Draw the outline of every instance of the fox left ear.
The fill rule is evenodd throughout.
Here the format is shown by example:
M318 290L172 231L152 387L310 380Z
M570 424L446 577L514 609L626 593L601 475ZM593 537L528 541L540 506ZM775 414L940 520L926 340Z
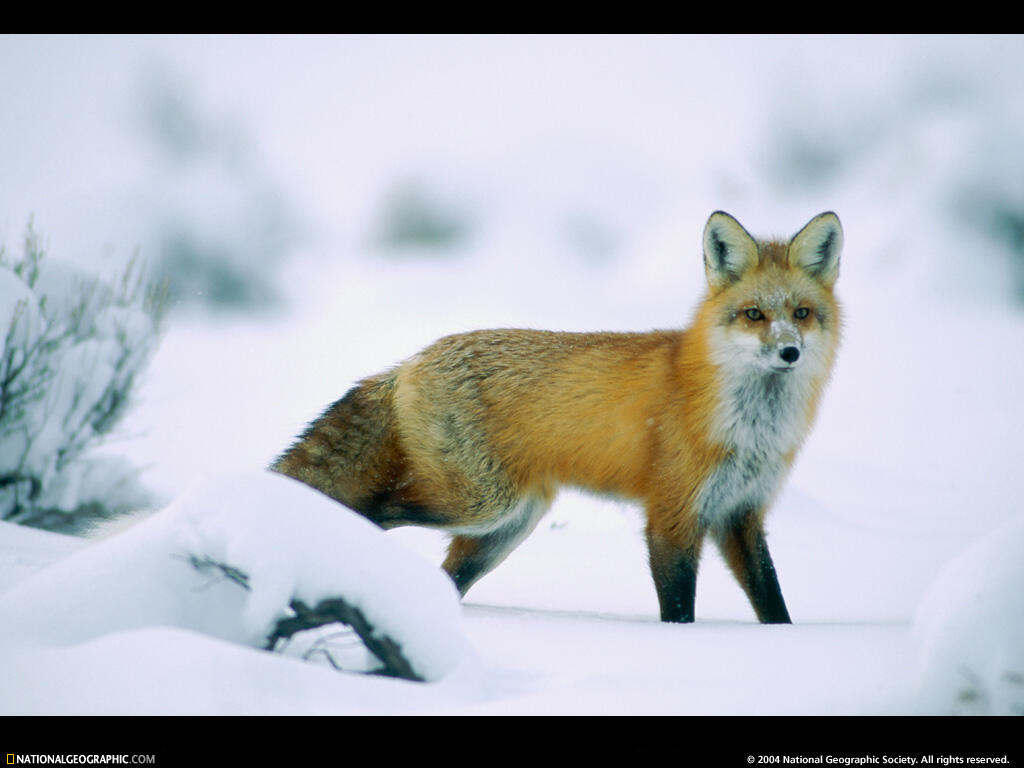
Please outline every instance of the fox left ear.
M789 256L791 265L801 268L810 276L829 287L833 285L838 277L840 258L843 242L843 233L841 224L836 214L832 212L824 212L811 219L792 239L789 246Z

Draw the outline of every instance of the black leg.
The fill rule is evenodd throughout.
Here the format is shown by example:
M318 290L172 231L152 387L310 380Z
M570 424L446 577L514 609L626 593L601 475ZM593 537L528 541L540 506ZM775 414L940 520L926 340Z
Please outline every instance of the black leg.
M777 575L765 538L760 514L751 512L734 525L728 528L717 537L720 547L727 562L746 593L761 623L792 623L782 594Z
M699 553L699 547L683 548L676 545L660 534L648 531L648 543L651 569L659 601L661 620L665 622L689 623L694 621L694 615L697 569Z

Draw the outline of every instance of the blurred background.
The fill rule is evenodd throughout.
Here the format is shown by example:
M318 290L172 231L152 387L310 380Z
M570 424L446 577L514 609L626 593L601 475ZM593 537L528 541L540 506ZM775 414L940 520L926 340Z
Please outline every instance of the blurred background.
M315 415L361 377L396 363L440 335L492 325L567 329L639 329L684 325L703 289L699 234L713 209L728 209L753 233L789 236L823 209L839 212L847 234L839 292L847 307L847 339L820 425L797 469L798 487L858 516L915 526L944 503L950 523L999 519L1012 511L1022 409L1010 383L1022 373L1024 285L1024 42L1020 37L443 36L205 37L2 36L0 48L0 237L15 284L0 289L0 307L13 318L7 341L27 349L58 326L69 351L39 374L60 391L35 418L27 405L0 454L0 495L7 520L102 505L121 508L160 503L199 473L266 464ZM62 445L74 415L88 427L73 451ZM85 410L81 394L101 372L109 379ZM106 286L96 307L81 299L82 285ZM40 317L16 314L26 296ZM92 357L73 346L85 338L95 342Z

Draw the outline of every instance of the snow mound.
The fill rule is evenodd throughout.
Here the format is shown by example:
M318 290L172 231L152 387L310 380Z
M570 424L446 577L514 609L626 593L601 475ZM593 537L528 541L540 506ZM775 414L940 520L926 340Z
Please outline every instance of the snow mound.
M922 700L927 708L942 714L1024 714L1024 608L1020 599L1024 590L1024 517L1003 525L953 558L938 574L924 595L915 618L914 631L920 650Z
M83 539L0 521L0 594L41 569L81 549L84 544Z
M0 596L0 625L6 629L4 641L15 646L66 646L91 642L115 634L156 627L178 627L230 642L262 647L279 619L289 615L289 602L297 599L311 606L326 598L341 598L361 611L377 631L397 643L419 677L437 681L474 657L461 630L461 610L454 584L436 566L400 546L370 522L301 483L271 472L259 472L204 482L165 509L121 533L87 547L25 579ZM196 569L196 563L221 563L246 575L247 589L216 568Z

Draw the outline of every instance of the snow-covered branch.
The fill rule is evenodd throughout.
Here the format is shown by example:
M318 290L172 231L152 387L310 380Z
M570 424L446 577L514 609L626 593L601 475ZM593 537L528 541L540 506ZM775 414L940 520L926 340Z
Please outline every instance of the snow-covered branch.
M279 619L265 641L264 649L274 651L282 640L287 640L299 633L339 622L351 627L366 647L383 664L373 674L417 681L423 680L403 653L400 644L385 634L379 632L359 608L339 596L320 600L315 606L311 607L301 600L293 598L288 604L292 615ZM250 589L248 576L240 569L207 557L191 555L185 559L199 572L217 571L246 590Z

